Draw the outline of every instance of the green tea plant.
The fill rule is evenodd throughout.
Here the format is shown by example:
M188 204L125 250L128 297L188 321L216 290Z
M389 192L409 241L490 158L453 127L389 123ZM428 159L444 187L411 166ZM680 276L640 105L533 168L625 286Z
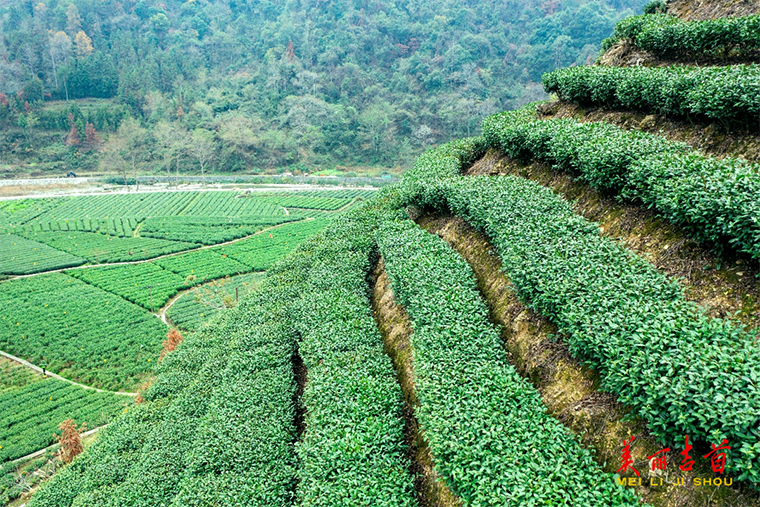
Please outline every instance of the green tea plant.
M635 47L653 52L658 55L669 58L690 58L695 59L725 57L732 55L746 57L756 53L760 48L760 16L756 15L737 17L731 17L703 20L687 21L665 14L652 12L647 15L629 17L621 21L616 25L613 37L603 42L604 46L608 47L620 40L629 40Z
M159 364L156 380L144 394L146 401L113 422L87 451L43 486L30 502L29 506L114 505L234 505L291 506L295 502L311 505L412 505L412 486L402 448L401 394L374 324L365 291L372 237L364 229L337 227L332 236L308 242L270 269L263 286L185 340ZM311 368L303 403L309 407L303 441L296 446L296 386L292 365L299 336L297 327L311 334L302 338L301 355ZM335 282L332 300L350 290L357 306L312 306L323 285Z
M33 220L21 225L7 227L5 232L16 234L31 234L35 232L99 232L105 234L122 237L127 236L132 236L138 223L136 219L124 217L118 217L107 219L66 219L55 221L45 221Z
M135 404L132 397L88 390L57 379L48 378L43 380L41 375L23 386L1 391L0 396L0 452L0 463L16 459L44 448L54 443L53 433L57 432L59 423L70 418L90 429L106 424L128 406Z
M759 166L732 158L716 159L691 150L689 146L659 136L623 129L604 122L581 123L566 119L537 121L524 111L500 113L487 118L483 123L484 136L489 146L500 149L512 157L525 160L537 159L545 161L562 170L578 176L596 189L639 201L652 208L699 240L720 251L726 248L760 258L760 225L757 221L760 193Z
M760 76L760 67L756 65L734 65L722 67L621 67L581 66L562 69L543 75L544 89L549 93L555 93L563 100L590 105L658 113L676 117L694 117L707 120L720 121L733 126L755 128L760 114L760 96L757 92L757 83Z
M302 506L369 505L383 507L416 505L404 447L404 424L402 416L402 394L389 358L384 353L382 340L374 320L368 296L369 290L367 279L372 266L371 257L374 247L373 229L379 217L374 213L359 211L338 219L322 234L300 247L292 257L307 267L301 296L294 308L294 326L301 336L299 352L309 376L302 397L305 412L303 435L296 448L299 461L297 504Z
M602 388L617 395L618 399L646 421L655 435L668 442L681 441L686 434L699 441L717 443L726 437L732 446L728 467L741 480L760 483L760 398L756 381L760 376L760 351L757 347L756 336L732 322L707 317L700 309L684 300L678 285L658 272L653 266L599 234L596 226L573 212L571 205L546 188L519 177L459 177L452 162L447 178L442 174L430 179L426 191L406 195L407 203L447 210L463 218L491 237L518 296L539 313L555 322L574 355L600 372ZM420 165L408 177L417 181L417 188L424 186L428 173Z
M266 203L258 198L245 196L233 191L225 191L219 192L211 191L209 192L195 192L195 198L177 215L188 216L214 216L269 215L275 216L286 215L281 207L276 206ZM164 212L154 216L166 215Z
M151 237L161 239L199 243L205 245L213 245L250 235L267 227L300 219L296 216L274 215L246 215L231 217L183 216L149 218L142 223L139 232L141 237Z
M180 276L191 280L193 284L243 273L251 271L247 266L231 258L217 252L212 249L206 249L156 260L155 264Z
M198 329L220 311L237 304L236 295L241 298L259 286L264 273L252 273L217 280L201 286L194 290L180 296L165 314L172 324L185 331L193 331Z
M488 320L488 309L481 297L470 266L441 239L423 231L409 220L381 225L378 235L378 243L395 297L408 313L414 330L410 340L414 351L415 387L420 406L415 413L430 447L437 471L464 505L489 505L493 499L517 504L596 505L640 505L633 491L616 484L613 475L603 473L588 451L580 447L569 431L548 413L537 390L508 363L498 331Z
M626 186L620 194L625 197L640 201L689 233L698 240L721 247L726 244L730 249L749 254L755 258L760 258L760 176L760 166L729 157L720 160L697 153L683 153L673 152L640 159L631 165Z
M289 208L299 208L323 210L335 210L343 207L351 203L354 200L350 198L343 198L331 197L326 191L326 195L322 197L284 194L280 195L268 195L257 197L261 200L268 203Z
M28 239L44 243L56 249L88 260L94 263L107 263L124 262L148 259L167 254L197 248L199 244L150 238L120 237L97 233L81 232L35 232L27 234Z
M48 209L37 217L37 221L56 221L82 219L109 219L117 217L126 217L141 221L150 216L171 216L176 215L189 206L198 196L199 192L151 192L149 193L134 193L67 197L50 199Z
M213 248L214 252L227 256L249 267L251 271L263 271L269 268L272 264L292 250L306 238L324 228L328 221L323 219L317 219L287 224L232 244Z
M152 262L144 263L102 267L67 271L66 274L120 297L145 309L155 311L178 292L195 284L195 280L180 275L157 264Z

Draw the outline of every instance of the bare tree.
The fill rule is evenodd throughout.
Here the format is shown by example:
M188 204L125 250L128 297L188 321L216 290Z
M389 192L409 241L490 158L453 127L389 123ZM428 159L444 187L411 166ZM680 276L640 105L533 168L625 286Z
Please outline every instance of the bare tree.
M133 118L129 118L123 121L119 127L117 134L124 140L124 150L121 152L125 159L129 161L130 168L135 178L136 192L139 188L138 175L139 161L143 146L147 139L147 130L141 126L139 122Z
M200 167L203 183L205 185L205 170L213 161L216 155L216 144L210 132L202 129L197 129L192 132L189 148L189 152L198 162Z
M176 135L175 126L166 121L161 121L154 127L153 131L156 141L156 145L160 151L160 155L167 172L167 177L170 177L172 163L175 157L175 150L173 149Z
M125 139L113 133L101 149L100 168L104 170L115 170L123 177L125 186L128 185L127 177L129 166L128 162L123 155L126 151L126 144Z
M65 32L61 31L56 32L50 31L49 34L49 49L55 85L58 89L57 72L58 63L64 63L70 56L72 46L72 42L69 36Z

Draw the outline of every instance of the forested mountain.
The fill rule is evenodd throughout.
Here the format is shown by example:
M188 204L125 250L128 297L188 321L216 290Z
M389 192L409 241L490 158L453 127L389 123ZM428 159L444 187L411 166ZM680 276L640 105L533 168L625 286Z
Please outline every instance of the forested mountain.
M248 0L123 0L10 0L0 11L0 121L3 129L0 149L7 164L66 161L50 167L94 167L97 160L108 159L108 133L129 116L136 118L117 146L111 146L110 153L137 152L144 169L162 169L168 149L194 133L195 145L204 145L211 150L210 167L226 171L256 168L282 168L301 163L307 166L402 165L428 145L476 133L482 116L542 97L541 73L596 58L601 40L611 34L616 21L639 10L645 1L599 0L485 0L453 1L290 0L283 2ZM198 167L200 158L188 151L186 159ZM73 99L111 99L97 102Z

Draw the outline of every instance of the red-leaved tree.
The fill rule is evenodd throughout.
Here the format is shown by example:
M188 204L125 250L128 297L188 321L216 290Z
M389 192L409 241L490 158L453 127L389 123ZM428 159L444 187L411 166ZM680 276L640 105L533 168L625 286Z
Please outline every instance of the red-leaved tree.
M86 146L91 148L100 143L100 140L92 123L87 123L85 129L85 142Z
M70 146L80 145L80 141L79 132L73 114L69 112L68 118L70 129L67 139L66 144Z

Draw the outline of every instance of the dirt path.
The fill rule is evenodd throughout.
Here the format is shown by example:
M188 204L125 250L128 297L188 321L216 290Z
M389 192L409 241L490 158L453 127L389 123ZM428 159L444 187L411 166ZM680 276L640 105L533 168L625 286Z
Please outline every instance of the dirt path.
M97 392L108 393L127 396L137 396L137 393L123 392L117 392L99 389L72 381L54 373L43 369L23 359L2 351L0 351L0 355L10 360L18 363L43 375L60 380L85 389L93 390Z
M420 428L415 411L419 409L419 403L416 392L414 364L411 337L413 330L408 316L404 308L397 303L384 267L384 261L381 257L373 271L370 279L371 301L375 322L382 337L386 354L390 357L404 397L404 407L403 412L405 424L404 432L408 455L414 480L417 499L421 507L457 507L462 505L461 500L455 496L435 468L435 460L429 447L429 442Z
M262 229L253 234L239 238L226 242L210 245L202 246L197 248L185 250L138 261L130 261L111 263L84 265L45 271L30 274L13 276L8 278L4 281L31 277L75 269L88 269L114 266L138 264L145 263L176 256L191 252L215 248L233 244L282 226L311 220L315 220L311 216L300 220L286 222Z

